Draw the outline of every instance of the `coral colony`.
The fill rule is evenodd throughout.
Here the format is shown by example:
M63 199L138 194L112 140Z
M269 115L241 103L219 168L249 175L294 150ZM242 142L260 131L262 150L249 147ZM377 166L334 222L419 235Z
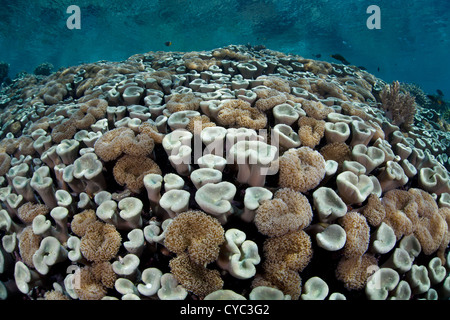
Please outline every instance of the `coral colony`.
M88 63L51 72L49 64L40 65L38 74L25 74L4 88L1 98L0 184L1 210L0 299L88 299L213 300L217 299L280 300L448 299L450 295L450 236L449 125L436 114L423 108L403 84L386 82L355 66L306 59L258 47L232 45L205 52L152 52L134 55L125 61Z

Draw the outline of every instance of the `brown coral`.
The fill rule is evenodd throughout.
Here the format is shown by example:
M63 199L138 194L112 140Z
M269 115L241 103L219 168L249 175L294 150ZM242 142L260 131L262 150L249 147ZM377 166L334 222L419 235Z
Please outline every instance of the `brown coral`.
M118 160L114 166L113 170L113 174L115 179L117 183L123 186L125 185L130 191L137 193L143 188L144 184L143 180L145 175L150 174L148 173L160 174L162 173L160 168L153 160L149 158L129 155L124 155Z
M418 206L413 195L407 191L396 189L389 191L383 196L382 202L385 208L386 215L383 221L393 229L398 241L402 236L411 234L415 230L415 225L418 221Z
M301 144L308 147L313 148L319 144L325 133L325 121L321 120L317 120L311 117L301 117L298 121L299 129L298 133Z
M328 74L332 72L333 66L329 62L312 60L313 59L304 59L300 61L302 62L304 66L304 70L307 71L311 72L315 74Z
M187 253L182 253L170 260L169 264L171 272L180 284L187 290L192 292L202 298L212 292L222 289L224 283L220 276L220 273L216 270L208 269L202 265L197 264L192 261Z
M18 210L17 215L21 221L27 224L31 224L32 223L34 218L38 215L47 215L50 211L50 210L46 205L42 204L35 204L30 202L26 202L26 203L19 207Z
M151 154L154 148L154 140L146 132L138 133L135 137L128 136L124 139L123 152L128 155L139 157L143 157Z
M348 259L352 257L361 256L367 251L369 245L370 237L370 228L367 222L365 217L357 212L353 211L348 213L339 219L339 223L343 228L345 230L347 239L345 245L343 249L343 253L344 257Z
M362 108L350 102L343 102L341 105L342 110L344 114L351 116L356 116L366 121L370 119L370 117L366 111Z
M285 152L279 159L279 186L283 188L287 187L302 192L308 191L319 185L325 175L325 161L320 153L308 147L303 147L295 149L291 149Z
M75 120L73 119L69 119L65 121L64 121L57 125L52 129L51 136L54 143L59 143L63 140L67 139L71 139L75 134L77 132L77 128L75 124Z
M156 126L152 124L149 122L145 122L139 126L139 131L141 134L145 134L147 135L154 140L154 143L161 144L163 139L165 135L164 134L159 132Z
M164 243L167 249L178 254L187 252L190 258L194 263L201 264L206 264L215 261L219 255L220 246L224 241L224 230L218 220L207 214L201 211L194 210L184 212L175 217L171 223L167 228Z
M437 251L440 247L448 230L448 226L446 221L440 213L436 202L429 193L421 189L411 188L408 193L412 194L418 206L417 212L418 218L417 222L415 222L414 235L419 241L422 247L424 254L429 255Z
M134 139L134 131L126 127L119 127L111 130L103 134L96 142L94 146L95 153L104 161L109 161L114 160L120 156L123 152L124 141L129 141Z
M288 188L282 188L276 192L273 199L264 201L257 209L254 221L257 227L259 232L270 237L274 236L278 236L307 227L310 223L312 219L312 210L307 198L300 193Z
M144 157L152 153L154 146L154 140L148 131L143 129L136 137L132 129L125 127L120 127L109 131L102 135L96 142L94 146L95 153L104 161L109 161L117 159L120 155L125 154L138 157Z
M33 122L31 126L30 127L30 132L32 132L38 129L42 129L47 131L49 127L49 118L46 116L43 117Z
M95 118L92 114L88 113L84 113L83 111L79 110L77 110L71 117L76 128L76 129L81 130L87 129L96 122Z
M320 102L314 101L313 100L301 99L302 109L306 112L307 116L311 117L317 120L323 120L327 118L328 114L335 112L333 108L329 107L324 104Z
M216 64L214 60L204 60L200 58L196 57L191 57L185 60L185 65L187 69L199 71L203 71L207 70L212 66Z
M32 155L36 152L33 146L34 141L30 136L22 135L17 140L17 147L16 154L21 155L27 156L28 155Z
M323 147L320 149L320 153L324 158L326 161L330 160L335 160L338 164L338 170L341 170L343 165L344 161L351 161L352 159L352 152L350 148L346 143L342 142L333 142L335 143L328 144Z
M301 272L310 262L313 253L311 240L308 234L302 230L291 232L280 236L268 238L264 243L263 249L266 260L282 264L287 268Z
M267 123L267 116L262 112L256 108L252 107L249 102L239 99L231 99L223 102L222 106L217 115L217 122L219 125L238 128L243 127L252 129L257 130L261 129L265 127Z
M298 299L301 292L301 278L299 274L309 263L312 258L313 253L311 240L308 234L302 230L299 230L280 236L267 239L264 243L263 249L266 260L263 265L264 272L262 276L264 280L281 290L286 294L290 294L293 299Z
M84 112L90 114L96 119L100 119L104 117L108 106L108 102L104 99L98 98L96 99L92 99L87 102L81 107L79 108Z
M443 265L445 264L446 260L446 251L450 242L450 208L448 207L441 207L438 212L446 223L448 225L441 243L438 249L437 255L441 260Z
M285 295L290 295L293 300L299 299L301 293L302 287L302 279L299 272L280 265L279 263L269 262L265 262L263 265L264 275L256 277L252 284L253 287L262 286L266 286L275 288L281 290Z
M16 150L18 146L17 139L13 138L5 138L0 141L0 147L2 152L5 152L10 155L13 155Z
M105 296L107 292L106 288L102 284L102 283L96 280L89 266L81 268L75 276L77 276L79 280L78 285L74 287L74 289L80 300L101 300Z
M377 270L377 260L374 255L369 254L365 254L361 256L357 256L346 258L342 258L339 262L336 269L336 278L344 283L344 287L349 290L360 290L364 288L366 284L367 280L371 274Z
M19 253L21 257L23 262L28 266L34 268L33 257L34 254L39 248L42 237L33 233L32 225L24 228L18 237L19 247Z
M114 271L112 265L109 261L101 261L103 262L93 263L90 270L95 280L99 282L104 286L107 288L113 288L116 280L117 280L118 276L117 275Z
M386 210L380 198L374 193L372 193L368 198L367 205L363 208L362 213L366 219L369 224L374 227L379 226L384 219L386 215Z
M332 81L327 81L322 79L318 79L317 81L311 83L311 90L320 98L325 99L329 97L334 97L345 101L347 98L344 93L344 90L338 85L334 82Z
M256 79L258 80L263 80L263 85L272 89L274 89L280 92L290 93L290 86L288 81L279 77L273 76L261 76Z
M63 100L67 93L68 92L64 84L55 81L51 81L47 83L43 92L43 96L42 96L46 104L51 105L56 104Z
M249 56L246 55L240 52L233 51L227 48L220 48L215 50L214 50L212 54L214 58L219 59L221 60L226 59L241 61L245 61L249 60Z
M80 251L87 260L95 262L99 262L108 261L115 257L121 245L121 236L114 226L110 224L103 223L99 221L95 221L88 225L84 235L81 239L80 247Z
M9 170L11 166L11 157L6 152L2 152L1 154L0 152L0 176L2 176L6 174Z
M190 93L176 93L171 95L169 99L166 103L166 108L170 113L174 113L179 111L190 110L198 110L200 106L201 98L195 96L193 93L189 92Z
M417 209L420 218L421 217L431 217L436 214L438 210L438 206L436 202L431 194L423 190L416 188L411 188L407 191L414 196L414 199L418 206Z
M44 296L44 299L47 300L70 300L68 296L64 295L62 292L54 290L50 290L52 291L47 291Z
M257 99L255 103L256 108L261 111L266 111L270 110L277 105L287 102L287 98L285 94L277 90L266 87L258 87L253 90L257 94Z
M414 122L414 116L416 111L415 102L415 98L408 93L405 94L401 92L399 81L395 81L388 86L386 86L380 94L381 103L382 108L386 111L386 115L391 119L394 125L401 126L405 128L409 128Z
M91 209L87 209L80 213L78 213L74 215L70 226L73 233L80 237L84 236L86 232L87 227L94 222L98 220L97 219L95 211Z
M204 115L200 115L202 116L195 116L191 118L190 119L188 124L186 127L187 130L192 133L196 135L200 135L203 129L209 127L213 127L217 125L213 122L211 120L208 116Z

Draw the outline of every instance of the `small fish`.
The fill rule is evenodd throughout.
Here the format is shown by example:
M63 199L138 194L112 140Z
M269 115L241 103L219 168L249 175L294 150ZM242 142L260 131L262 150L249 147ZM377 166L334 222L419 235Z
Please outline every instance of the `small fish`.
M444 96L443 92L439 89L436 90L439 96Z
M166 42L165 43L166 46L171 46L172 44L172 42L170 41L168 41Z
M342 62L344 65L348 65L351 63L347 61L342 55L338 54L334 54L329 57L331 57L337 60Z
M377 71L380 72L380 67L379 68L378 66Z
M427 96L432 102L437 104L439 105L443 105L444 103L444 101L438 97L434 95L427 95Z

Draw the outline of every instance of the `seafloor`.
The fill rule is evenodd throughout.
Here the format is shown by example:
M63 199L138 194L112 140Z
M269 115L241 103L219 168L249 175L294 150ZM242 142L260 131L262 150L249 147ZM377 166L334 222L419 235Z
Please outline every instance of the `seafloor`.
M388 83L355 66L323 62L257 47L232 45L207 52L153 52L137 54L122 62L99 61L61 69L47 76L24 74L3 89L1 98L0 165L0 233L2 239L0 261L0 299L150 299L154 300L245 299L348 299L448 299L450 295L450 237L449 126L439 113L423 105L419 89L406 84Z

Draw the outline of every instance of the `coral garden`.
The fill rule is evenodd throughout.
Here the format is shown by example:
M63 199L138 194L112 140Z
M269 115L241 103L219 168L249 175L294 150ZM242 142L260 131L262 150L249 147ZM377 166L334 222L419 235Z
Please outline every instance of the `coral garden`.
M450 236L449 125L437 114L397 82L388 83L357 67L314 60L261 48L233 45L208 51L194 52L151 52L133 55L125 61L88 63L52 71L52 65L40 65L33 74L22 74L2 90L0 100L0 203L0 299L92 300L105 299L197 300L206 299L290 300L445 299L450 298Z

